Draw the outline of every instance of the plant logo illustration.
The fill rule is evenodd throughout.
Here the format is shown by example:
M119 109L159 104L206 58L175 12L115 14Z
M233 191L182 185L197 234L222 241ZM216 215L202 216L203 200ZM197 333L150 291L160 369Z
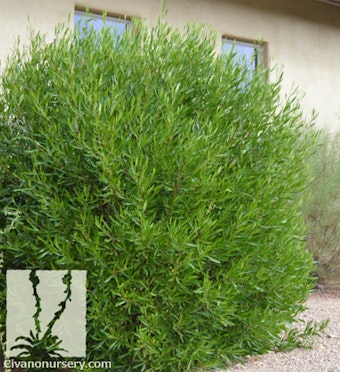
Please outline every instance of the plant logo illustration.
M33 360L49 360L54 358L71 357L81 357L85 356L86 333L85 329L86 297L86 272L75 270L50 271L36 270L7 270L7 325L6 329L7 341L7 355L19 358ZM14 314L13 304L17 308ZM21 315L20 320L17 314Z
M71 280L72 278L70 269L63 278L63 283L66 284L66 295L64 300L59 303L60 308L54 315L42 337L40 337L41 331L39 316L41 312L41 305L40 307L41 299L37 291L37 286L39 283L39 279L36 273L36 270L32 270L30 274L29 278L33 286L33 292L36 303L36 312L33 317L35 322L35 335L31 329L30 333L30 337L20 336L16 338L16 341L22 340L28 342L28 344L19 344L11 347L11 350L16 349L26 349L26 351L21 352L17 357L29 357L32 359L38 358L43 360L47 360L54 356L62 357L57 351L67 351L58 347L62 341L58 339L59 338L51 333L54 325L64 311L65 310L67 301L70 301L71 295Z

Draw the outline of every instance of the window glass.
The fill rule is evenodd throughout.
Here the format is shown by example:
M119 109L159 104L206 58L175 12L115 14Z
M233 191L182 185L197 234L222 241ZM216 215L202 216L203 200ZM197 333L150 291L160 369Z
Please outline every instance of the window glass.
M82 26L85 26L86 22L90 22L98 32L104 25L103 15L101 14L90 13L90 15L83 11L76 10L74 16L74 22L75 26L79 28L80 33L82 33ZM130 23L130 21L116 17L106 16L106 26L111 26L115 28L122 35Z
M234 40L236 39L223 38L222 43L222 53L228 53L232 51L236 52L239 62L245 61L251 70L253 70L261 63L262 57L262 47L255 43L246 42L242 41Z

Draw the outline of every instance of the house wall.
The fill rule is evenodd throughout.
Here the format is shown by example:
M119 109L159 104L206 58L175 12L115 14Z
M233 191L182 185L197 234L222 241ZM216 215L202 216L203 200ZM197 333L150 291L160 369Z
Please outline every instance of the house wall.
M313 108L319 112L317 123L319 127L327 127L333 130L340 130L340 7L328 5L315 0L168 0L166 6L168 10L167 21L181 28L189 21L203 22L212 25L220 35L236 36L243 39L256 40L260 37L268 44L269 68L277 64L284 72L283 92L288 94L297 85L305 96L302 101L306 115L310 116ZM13 46L16 38L20 36L23 41L27 40L28 25L47 34L52 40L55 26L60 22L69 22L73 26L73 12L76 6L108 11L113 14L144 18L151 24L155 24L162 10L161 0L28 0L0 0L0 59L3 67L6 56ZM217 49L221 49L221 40L218 41ZM275 79L274 73L271 79Z

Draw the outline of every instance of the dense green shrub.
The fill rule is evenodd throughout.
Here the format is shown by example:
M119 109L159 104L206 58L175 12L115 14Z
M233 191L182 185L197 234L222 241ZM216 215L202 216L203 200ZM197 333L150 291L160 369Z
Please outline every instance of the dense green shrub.
M34 35L28 49L17 48L6 66L1 85L0 144L0 212L1 242L6 268L81 269L88 271L88 360L112 360L114 370L182 371L195 367L215 366L242 355L265 352L278 346L281 332L298 315L311 288L312 259L303 242L304 222L295 198L304 185L308 144L303 140L304 122L295 96L282 104L280 100L280 82L269 83L268 72L259 68L252 77L243 66L235 63L235 55L217 56L215 52L215 36L204 28L191 26L182 32L160 23L150 30L138 23L120 39L106 28L99 34L89 28L84 39L67 31L59 31L54 42L47 44L41 35Z
M310 159L311 169L314 176L309 188L305 190L310 194L308 202L303 205L303 209L308 229L308 248L312 253L318 263L316 271L321 282L327 286L340 286L340 230L339 226L340 212L340 134L332 133L325 131L319 136L319 140Z

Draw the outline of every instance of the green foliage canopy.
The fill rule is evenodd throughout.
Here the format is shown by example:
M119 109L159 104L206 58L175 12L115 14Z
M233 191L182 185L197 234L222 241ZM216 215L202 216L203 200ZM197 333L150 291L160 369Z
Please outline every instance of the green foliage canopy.
M270 84L267 71L260 67L251 77L244 66L235 63L235 55L216 56L214 35L200 26L189 26L182 32L161 22L151 30L138 22L119 39L108 27L99 32L88 27L85 38L64 29L58 31L54 42L48 44L40 34L33 35L27 49L16 48L2 75L0 106L0 242L6 268L79 269L88 271L88 360L112 360L114 370L178 371L219 365L238 356L263 352L275 348L286 325L297 316L311 288L312 257L305 250L303 221L296 202L296 195L303 188L306 174L305 159L309 147L303 140L305 123L295 96L282 103L280 96L280 80Z

